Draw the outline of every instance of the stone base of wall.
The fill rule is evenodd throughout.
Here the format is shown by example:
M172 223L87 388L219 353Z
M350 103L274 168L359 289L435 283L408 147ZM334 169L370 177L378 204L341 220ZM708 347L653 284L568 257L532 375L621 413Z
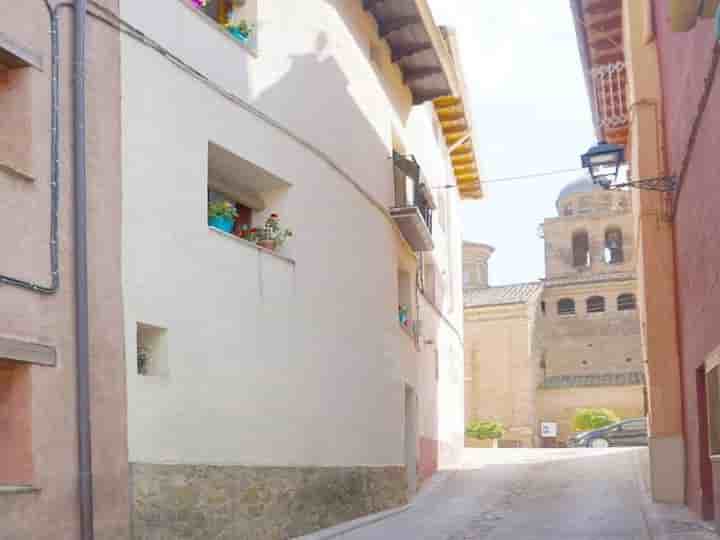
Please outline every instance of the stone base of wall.
M252 540L286 540L367 515L407 504L407 481L404 467L302 468L137 464L131 464L131 491L134 505L132 519L134 540L161 540L225 538Z

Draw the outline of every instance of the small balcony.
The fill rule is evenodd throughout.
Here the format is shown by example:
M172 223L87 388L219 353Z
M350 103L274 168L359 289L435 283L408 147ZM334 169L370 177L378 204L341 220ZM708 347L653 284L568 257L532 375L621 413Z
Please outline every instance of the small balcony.
M430 190L427 184L421 180L421 173L419 165L413 156L404 156L394 151L393 156L396 205L389 210L392 216L406 240L415 252L423 252L432 251L434 247L432 236L432 212L435 207Z

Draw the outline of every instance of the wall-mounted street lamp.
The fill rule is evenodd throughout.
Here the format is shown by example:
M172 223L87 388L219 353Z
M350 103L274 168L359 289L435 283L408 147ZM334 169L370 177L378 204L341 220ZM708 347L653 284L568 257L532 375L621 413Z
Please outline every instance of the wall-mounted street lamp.
M581 156L582 166L588 170L592 178L593 182L601 186L605 189L612 190L627 188L631 188L667 192L673 192L677 184L677 176L667 176L637 180L630 180L626 182L617 183L620 167L625 161L625 151L623 146L600 141L597 145L590 148L586 153Z
M582 166L588 170L594 183L601 185L603 188L608 189L616 183L620 167L625 160L625 154L624 147L616 144L611 144L601 140L599 143L589 149L586 153L581 156Z

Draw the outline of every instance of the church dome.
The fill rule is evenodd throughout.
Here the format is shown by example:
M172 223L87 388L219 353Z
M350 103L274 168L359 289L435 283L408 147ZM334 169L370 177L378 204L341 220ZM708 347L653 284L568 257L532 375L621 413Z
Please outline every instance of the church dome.
M585 175L580 177L566 185L560 192L556 201L556 207L560 213L560 205L561 201L570 196L579 194L592 193L604 190L600 185L594 183L590 177Z

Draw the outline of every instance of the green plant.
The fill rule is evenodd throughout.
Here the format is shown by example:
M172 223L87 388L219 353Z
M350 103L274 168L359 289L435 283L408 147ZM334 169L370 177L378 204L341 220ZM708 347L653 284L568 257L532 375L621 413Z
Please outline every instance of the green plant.
M253 27L249 24L247 20L243 19L236 22L229 22L224 25L229 30L233 30L242 34L246 36L250 36L251 32L253 31Z
M601 428L617 422L621 419L611 410L603 408L584 408L577 409L573 418L573 426L576 431L589 431Z
M214 218L235 219L239 216L235 205L228 201L215 201L208 204L208 218Z
M264 241L273 241L275 248L279 247L284 244L287 239L293 236L292 230L287 228L281 228L278 214L272 213L267 219L263 228L258 233L258 239Z
M469 437L482 440L493 439L499 439L503 437L505 429L502 423L491 421L473 421L466 427L466 435Z

